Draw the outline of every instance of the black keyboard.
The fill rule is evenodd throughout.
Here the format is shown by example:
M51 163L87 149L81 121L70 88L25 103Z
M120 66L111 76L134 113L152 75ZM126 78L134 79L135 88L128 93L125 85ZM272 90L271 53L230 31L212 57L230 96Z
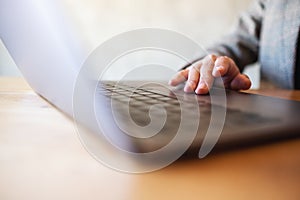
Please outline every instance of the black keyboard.
M145 85L138 87L128 84L122 84L114 82L101 82L97 88L97 92L103 102L101 102L102 107L98 110L99 116L111 112L110 116L113 116L112 120L117 121L117 126L122 132L124 129L135 132L136 126L145 127L152 123L153 126L138 132L141 137L129 137L135 144L139 144L137 152L147 152L159 149L169 143L175 137L179 128L183 123L184 133L189 134L191 127L197 127L197 138L203 138L210 124L214 127L222 126L225 119L224 129L228 132L239 130L249 127L249 123L254 126L277 122L276 119L259 115L255 113L247 112L218 105L212 105L209 101L209 95L201 96L190 94L188 99L182 92L178 94L172 91L163 91L155 87ZM163 127L156 130L156 127L160 127L163 121ZM154 131L155 135L148 137L146 136L152 134Z
M193 112L195 112L195 100L186 100L182 95L175 94L171 91L167 94L157 89L145 86L146 87L137 87L125 84L113 82L102 82L98 88L99 93L105 96L111 101L115 102L115 107L112 109L123 110L118 108L129 109L133 113L143 112L141 113L149 112L150 107L154 105L161 105L167 112L168 116L172 119L176 119L182 113L182 109L191 110L189 112L193 117ZM255 113L241 111L237 109L227 108L217 105L213 105L215 110L218 112L222 112L225 108L227 117L228 125L233 126L244 126L242 125L248 123L258 124L272 122L277 119L261 116ZM198 98L196 106L198 106L202 121L209 123L211 112L212 104L207 100L202 100ZM144 121L142 119L138 121Z

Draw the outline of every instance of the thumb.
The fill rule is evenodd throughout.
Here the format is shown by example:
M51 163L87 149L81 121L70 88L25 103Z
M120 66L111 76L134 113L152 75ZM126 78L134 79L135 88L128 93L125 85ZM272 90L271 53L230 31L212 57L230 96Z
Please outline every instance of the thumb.
M237 74L231 82L230 87L231 89L236 90L246 90L250 88L251 86L251 82L248 76L244 74L238 73L240 74Z

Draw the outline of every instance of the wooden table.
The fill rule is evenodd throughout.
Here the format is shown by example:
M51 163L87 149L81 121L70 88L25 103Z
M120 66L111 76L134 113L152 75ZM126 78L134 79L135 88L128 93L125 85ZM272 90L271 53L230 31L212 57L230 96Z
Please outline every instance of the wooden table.
M72 120L63 115L32 91L22 78L0 78L0 200L20 199L24 200L61 199L81 199L104 199L126 199L130 200L153 199L291 199L300 200L300 139L288 140L265 145L257 146L241 150L222 153L209 156L205 159L199 160L195 159L177 162L161 170L152 173L136 175L117 172L104 166L92 158L82 146L75 130ZM264 91L265 93L278 95L282 97L300 99L300 91Z

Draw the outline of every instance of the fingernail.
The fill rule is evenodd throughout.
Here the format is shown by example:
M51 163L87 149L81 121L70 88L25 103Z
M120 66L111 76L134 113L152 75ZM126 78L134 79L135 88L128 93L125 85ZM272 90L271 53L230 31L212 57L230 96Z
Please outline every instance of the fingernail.
M203 82L201 82L198 86L196 90L196 93L199 94L203 94L207 93L207 85Z

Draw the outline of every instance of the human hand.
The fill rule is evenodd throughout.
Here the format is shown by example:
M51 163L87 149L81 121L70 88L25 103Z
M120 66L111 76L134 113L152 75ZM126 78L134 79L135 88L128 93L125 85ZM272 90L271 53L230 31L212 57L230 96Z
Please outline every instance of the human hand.
M197 94L207 94L211 88L214 82L214 79L220 77L222 78L225 88L235 90L245 90L250 88L251 82L249 78L245 75L240 73L239 69L235 63L231 58L224 56L217 56L212 54L207 56L201 60L194 63L187 68L178 72L168 83L172 86L176 86L186 81L184 91L189 93L194 92Z

